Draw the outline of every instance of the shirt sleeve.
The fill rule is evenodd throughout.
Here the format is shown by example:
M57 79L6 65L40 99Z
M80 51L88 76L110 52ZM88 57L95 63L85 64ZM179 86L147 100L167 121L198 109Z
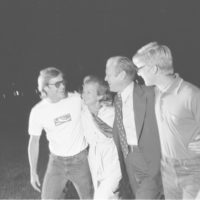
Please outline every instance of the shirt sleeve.
M42 132L43 127L42 126L40 121L41 117L41 115L33 108L31 111L29 118L29 125L28 129L29 135L40 136Z

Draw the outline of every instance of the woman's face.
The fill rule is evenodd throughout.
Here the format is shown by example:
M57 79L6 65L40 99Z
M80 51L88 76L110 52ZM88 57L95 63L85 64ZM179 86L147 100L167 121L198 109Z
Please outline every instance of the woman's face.
M86 105L91 105L96 104L99 100L100 98L97 93L98 85L97 83L86 83L85 85L84 83L82 97Z

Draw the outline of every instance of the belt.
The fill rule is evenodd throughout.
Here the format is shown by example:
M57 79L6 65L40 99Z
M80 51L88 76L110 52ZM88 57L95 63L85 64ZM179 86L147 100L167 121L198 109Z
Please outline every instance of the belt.
M162 163L173 165L173 166L178 165L183 166L187 165L191 164L189 165L193 165L197 164L195 165L200 165L200 156L193 157L184 159L179 159L171 158L164 156L162 156Z
M84 153L86 153L87 155L89 147L87 146L86 148L82 150L78 153L74 155L68 156L62 156L56 155L52 153L50 153L50 157L51 156L58 159L65 160L73 159L78 156Z
M137 150L138 152L138 146L136 145L128 145L128 152L133 152Z

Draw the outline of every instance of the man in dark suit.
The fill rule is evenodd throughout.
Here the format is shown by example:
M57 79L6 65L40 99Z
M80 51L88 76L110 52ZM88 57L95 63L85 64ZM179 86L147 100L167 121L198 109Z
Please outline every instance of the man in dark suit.
M162 184L160 170L160 160L161 154L159 138L157 126L154 109L154 93L152 88L143 85L139 85L135 82L134 82L136 74L136 68L130 59L120 56L108 58L106 66L106 75L105 79L108 83L112 92L117 92L115 100L115 118L113 130L113 135L115 143L117 147L121 166L124 176L128 175L128 178L133 195L134 198L139 199L160 199L162 192Z

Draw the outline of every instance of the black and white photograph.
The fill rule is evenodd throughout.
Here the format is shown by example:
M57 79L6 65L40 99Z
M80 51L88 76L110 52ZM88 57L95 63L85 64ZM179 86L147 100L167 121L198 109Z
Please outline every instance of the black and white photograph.
M198 0L0 0L0 163L0 199L159 199L200 199L200 55L200 4Z

